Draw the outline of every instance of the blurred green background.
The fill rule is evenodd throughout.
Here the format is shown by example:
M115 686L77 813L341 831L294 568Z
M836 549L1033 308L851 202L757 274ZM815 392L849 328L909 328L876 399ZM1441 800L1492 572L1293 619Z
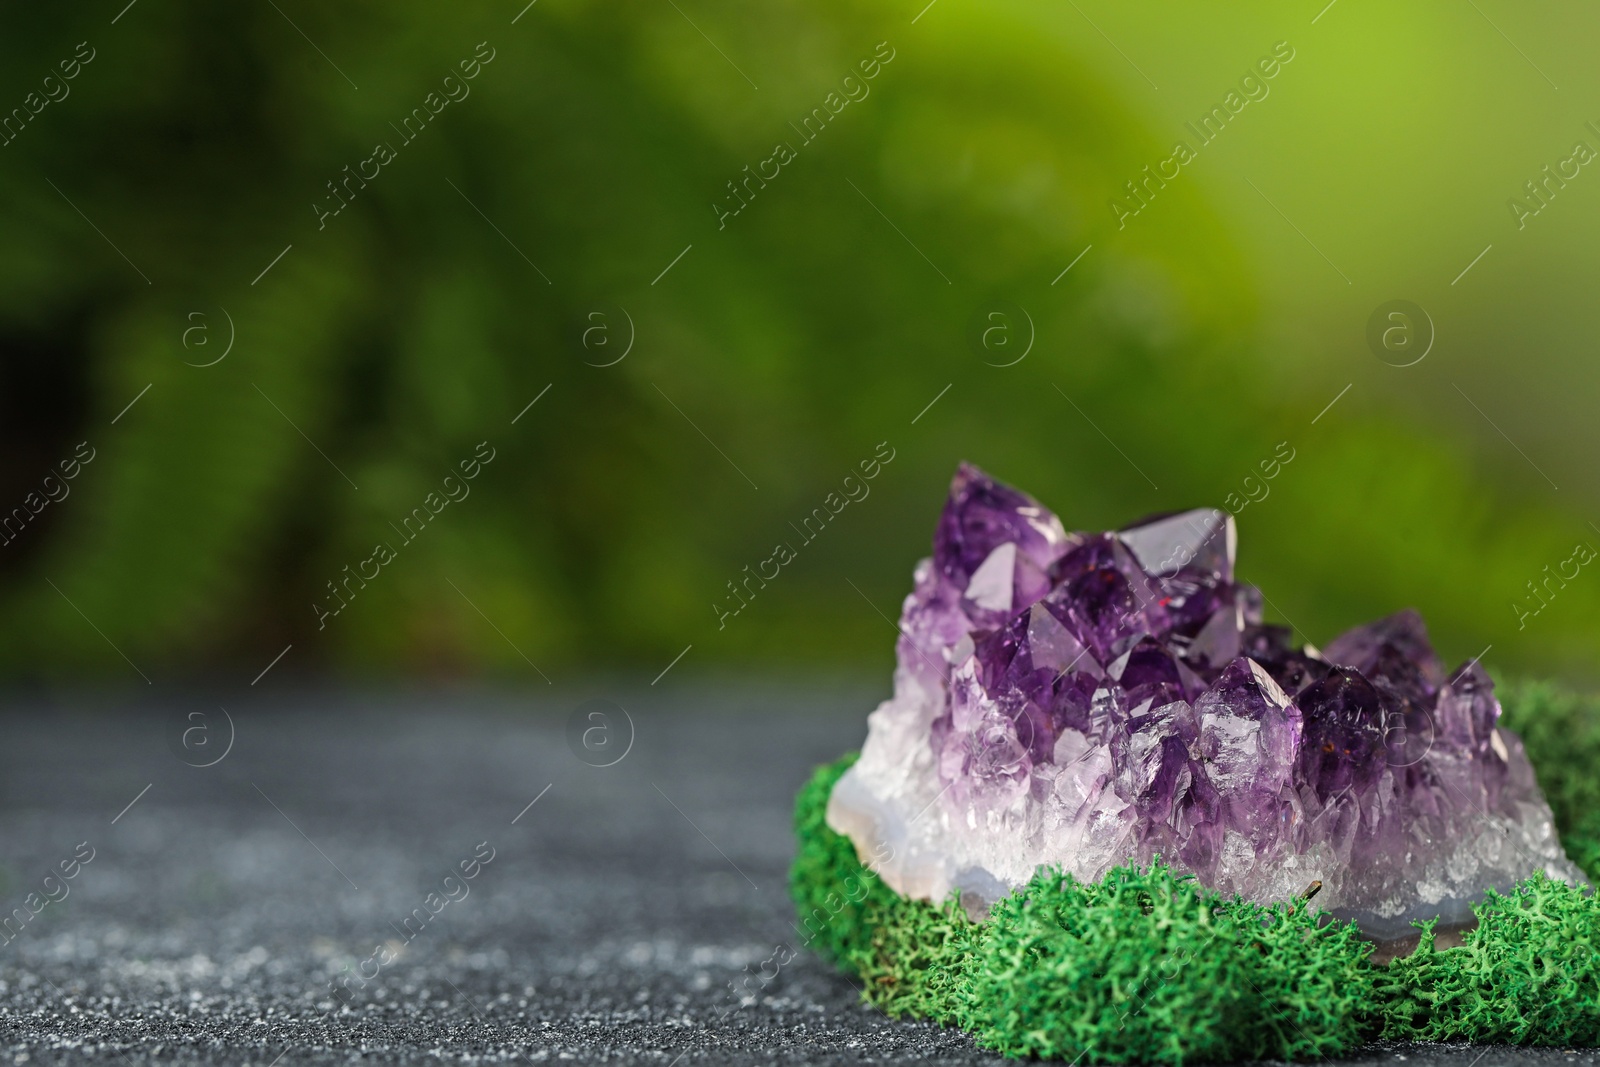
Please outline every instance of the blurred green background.
M13 680L254 673L289 643L282 672L888 671L899 600L962 458L1033 493L1077 529L1119 526L1149 512L1222 503L1286 441L1295 455L1240 513L1240 567L1271 599L1269 612L1324 642L1347 625L1415 605L1458 661L1491 645L1495 668L1593 680L1600 577L1583 570L1534 615L1528 587L1599 533L1594 293L1600 172L1587 166L1520 229L1506 203L1581 140L1600 149L1592 10L1576 3L735 2L13 5L0 15L0 109L18 108L0 149L0 506L29 512L0 552L0 668ZM1283 41L1294 52L1226 128L1120 229L1110 204ZM895 458L742 612L718 627L728 582L755 566L885 441ZM1425 359L1398 368L1378 359L1365 340L1368 316L1392 299L1421 305L1438 333ZM395 527L486 440L494 461L409 544ZM464 60L493 54L409 142L399 128ZM329 184L387 144L395 151L320 229ZM336 617L328 588L386 541L397 550ZM729 186L786 142L795 154L733 217ZM986 313L1011 308L1010 349L974 344ZM95 458L33 510L82 441ZM810 142L799 123L832 94L837 113Z

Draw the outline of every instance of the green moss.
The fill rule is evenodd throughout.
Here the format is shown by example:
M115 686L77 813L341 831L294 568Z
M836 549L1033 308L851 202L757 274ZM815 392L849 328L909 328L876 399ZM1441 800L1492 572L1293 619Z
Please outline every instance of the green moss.
M794 822L799 846L790 874L790 889L800 917L799 927L806 944L863 982L863 997L892 1017L928 1018L943 1023L956 1022L961 1017L962 976L970 956L975 927L953 899L941 907L902 898L859 862L853 843L826 826L826 802L836 780L856 761L855 752L834 763L819 768L797 797Z
M994 906L972 969L973 1024L979 1044L1007 1053L1102 1063L1160 1063L1247 1058L1308 1059L1343 1052L1359 1043L1373 986L1370 949L1347 923L1325 922L1303 905L1267 908L1214 894L1156 861L1147 871L1130 866L1115 869L1091 885L1057 872L1041 872L1026 887Z
M1476 909L1480 925L1466 935L1463 946L1437 951L1430 922L1416 952L1389 965L1380 989L1386 1036L1406 1039L1594 1047L1600 1038L1600 909L1587 891L1553 880L1539 872L1506 895L1491 892Z
M1600 1045L1600 970L1594 953L1600 949L1600 907L1590 890L1552 881L1538 873L1506 894L1489 893L1475 910L1480 922L1459 948L1437 951L1430 922L1415 953L1392 964L1381 976L1380 999L1386 1035L1394 1038L1580 1046ZM1502 724L1521 736L1568 856L1592 879L1600 881L1600 708L1600 701L1541 681L1498 682L1504 713Z
M825 823L826 802L837 779L856 761L857 753L851 753L834 763L819 768L798 794L793 821L799 847L789 875L790 891L797 908L800 933L806 945L850 973L860 975L859 961L870 945L875 927L895 895L859 863L852 842L831 830Z
M795 822L800 847L789 879L806 943L862 981L864 998L890 1015L926 1018L971 1029L984 1046L1015 1055L1054 1056L1096 1063L1157 1062L1264 1056L1307 1058L1343 1051L1357 1044L1373 983L1365 946L1344 923L1323 925L1304 906L1268 908L1219 897L1158 863L1148 871L1121 867L1096 884L1084 884L1058 872L1042 873L1022 890L996 905L987 922L971 923L953 898L941 906L900 898L859 862L853 844L827 827L823 816L833 784L854 761L854 754L818 770L797 798Z
M1041 871L1027 886L996 904L986 922L972 923L953 899L940 906L900 898L860 862L852 842L828 828L823 815L832 786L857 757L853 754L819 769L797 798L795 824L800 846L790 879L806 943L861 981L864 998L892 1016L925 1018L966 1028L985 1047L1015 1056L1054 1057L1086 1063L1166 1063L1247 1058L1307 1060L1349 1052L1367 1038L1600 1046L1600 906L1591 892L1535 875L1505 895L1491 893L1476 910L1480 923L1459 948L1438 950L1429 923L1415 954L1379 968L1353 925L1330 920L1302 904L1262 905L1220 897L1157 862L1148 869L1124 866L1089 884L1057 871ZM1600 703L1541 682L1501 685L1506 725L1522 736L1568 853L1592 877L1600 876Z

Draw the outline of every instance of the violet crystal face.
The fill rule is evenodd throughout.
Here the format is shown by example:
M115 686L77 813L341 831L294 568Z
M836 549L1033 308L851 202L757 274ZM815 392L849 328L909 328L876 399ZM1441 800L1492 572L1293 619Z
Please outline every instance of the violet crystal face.
M1503 890L1537 870L1580 885L1585 879L1563 853L1521 742L1497 723L1500 711L1489 677L1474 661L1447 675L1416 612L1406 611L1343 634L1321 652L1262 620L1260 592L1233 579L1237 532L1231 515L1212 508L1159 517L1113 533L1071 534L1038 502L963 463L937 527L933 557L920 563L902 613L894 696L873 712L861 757L829 798L828 821L897 892L938 901L958 890L971 911L980 911L1049 864L1091 881L1118 864L1160 857L1217 890L1262 902L1288 900L1320 880L1318 904L1381 940L1404 936L1415 918L1463 923L1487 887Z

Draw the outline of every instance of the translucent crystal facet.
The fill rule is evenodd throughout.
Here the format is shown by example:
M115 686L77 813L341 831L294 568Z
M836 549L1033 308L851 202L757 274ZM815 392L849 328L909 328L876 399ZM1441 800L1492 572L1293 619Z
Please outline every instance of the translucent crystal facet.
M979 910L1050 864L1089 880L1120 863L1161 857L1220 890L1264 902L1288 899L1320 880L1318 904L1382 939L1402 936L1416 917L1463 922L1486 888L1504 889L1537 870L1574 883L1584 879L1563 853L1519 739L1497 725L1500 709L1487 673L1474 661L1447 675L1416 612L1404 611L1333 639L1321 652L1262 620L1260 592L1234 580L1236 533L1232 516L1212 508L1158 517L1115 532L1072 535L1038 502L963 463L939 521L932 558L919 565L902 613L894 695L872 714L861 758L834 788L827 818L892 887L906 896L939 900L956 891Z

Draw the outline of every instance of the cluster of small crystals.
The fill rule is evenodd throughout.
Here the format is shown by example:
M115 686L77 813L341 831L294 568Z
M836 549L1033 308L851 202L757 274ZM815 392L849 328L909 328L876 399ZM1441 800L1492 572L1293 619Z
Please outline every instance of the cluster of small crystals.
M983 907L1050 864L1089 881L1120 863L1161 857L1218 890L1265 902L1292 897L1314 880L1324 883L1320 904L1384 938L1402 935L1413 917L1461 921L1485 888L1505 888L1536 870L1576 883L1583 877L1566 859L1518 738L1496 725L1500 710L1489 676L1473 661L1447 676L1416 613L1407 611L1346 633L1322 650L1293 646L1288 628L1262 623L1260 592L1234 580L1235 526L1227 513L1209 508L1161 517L1112 533L1068 534L1055 516L1032 499L965 464L958 470L936 532L934 557L921 563L902 614L895 696L873 713L861 759L834 787L827 818L902 895L939 900L955 889Z

